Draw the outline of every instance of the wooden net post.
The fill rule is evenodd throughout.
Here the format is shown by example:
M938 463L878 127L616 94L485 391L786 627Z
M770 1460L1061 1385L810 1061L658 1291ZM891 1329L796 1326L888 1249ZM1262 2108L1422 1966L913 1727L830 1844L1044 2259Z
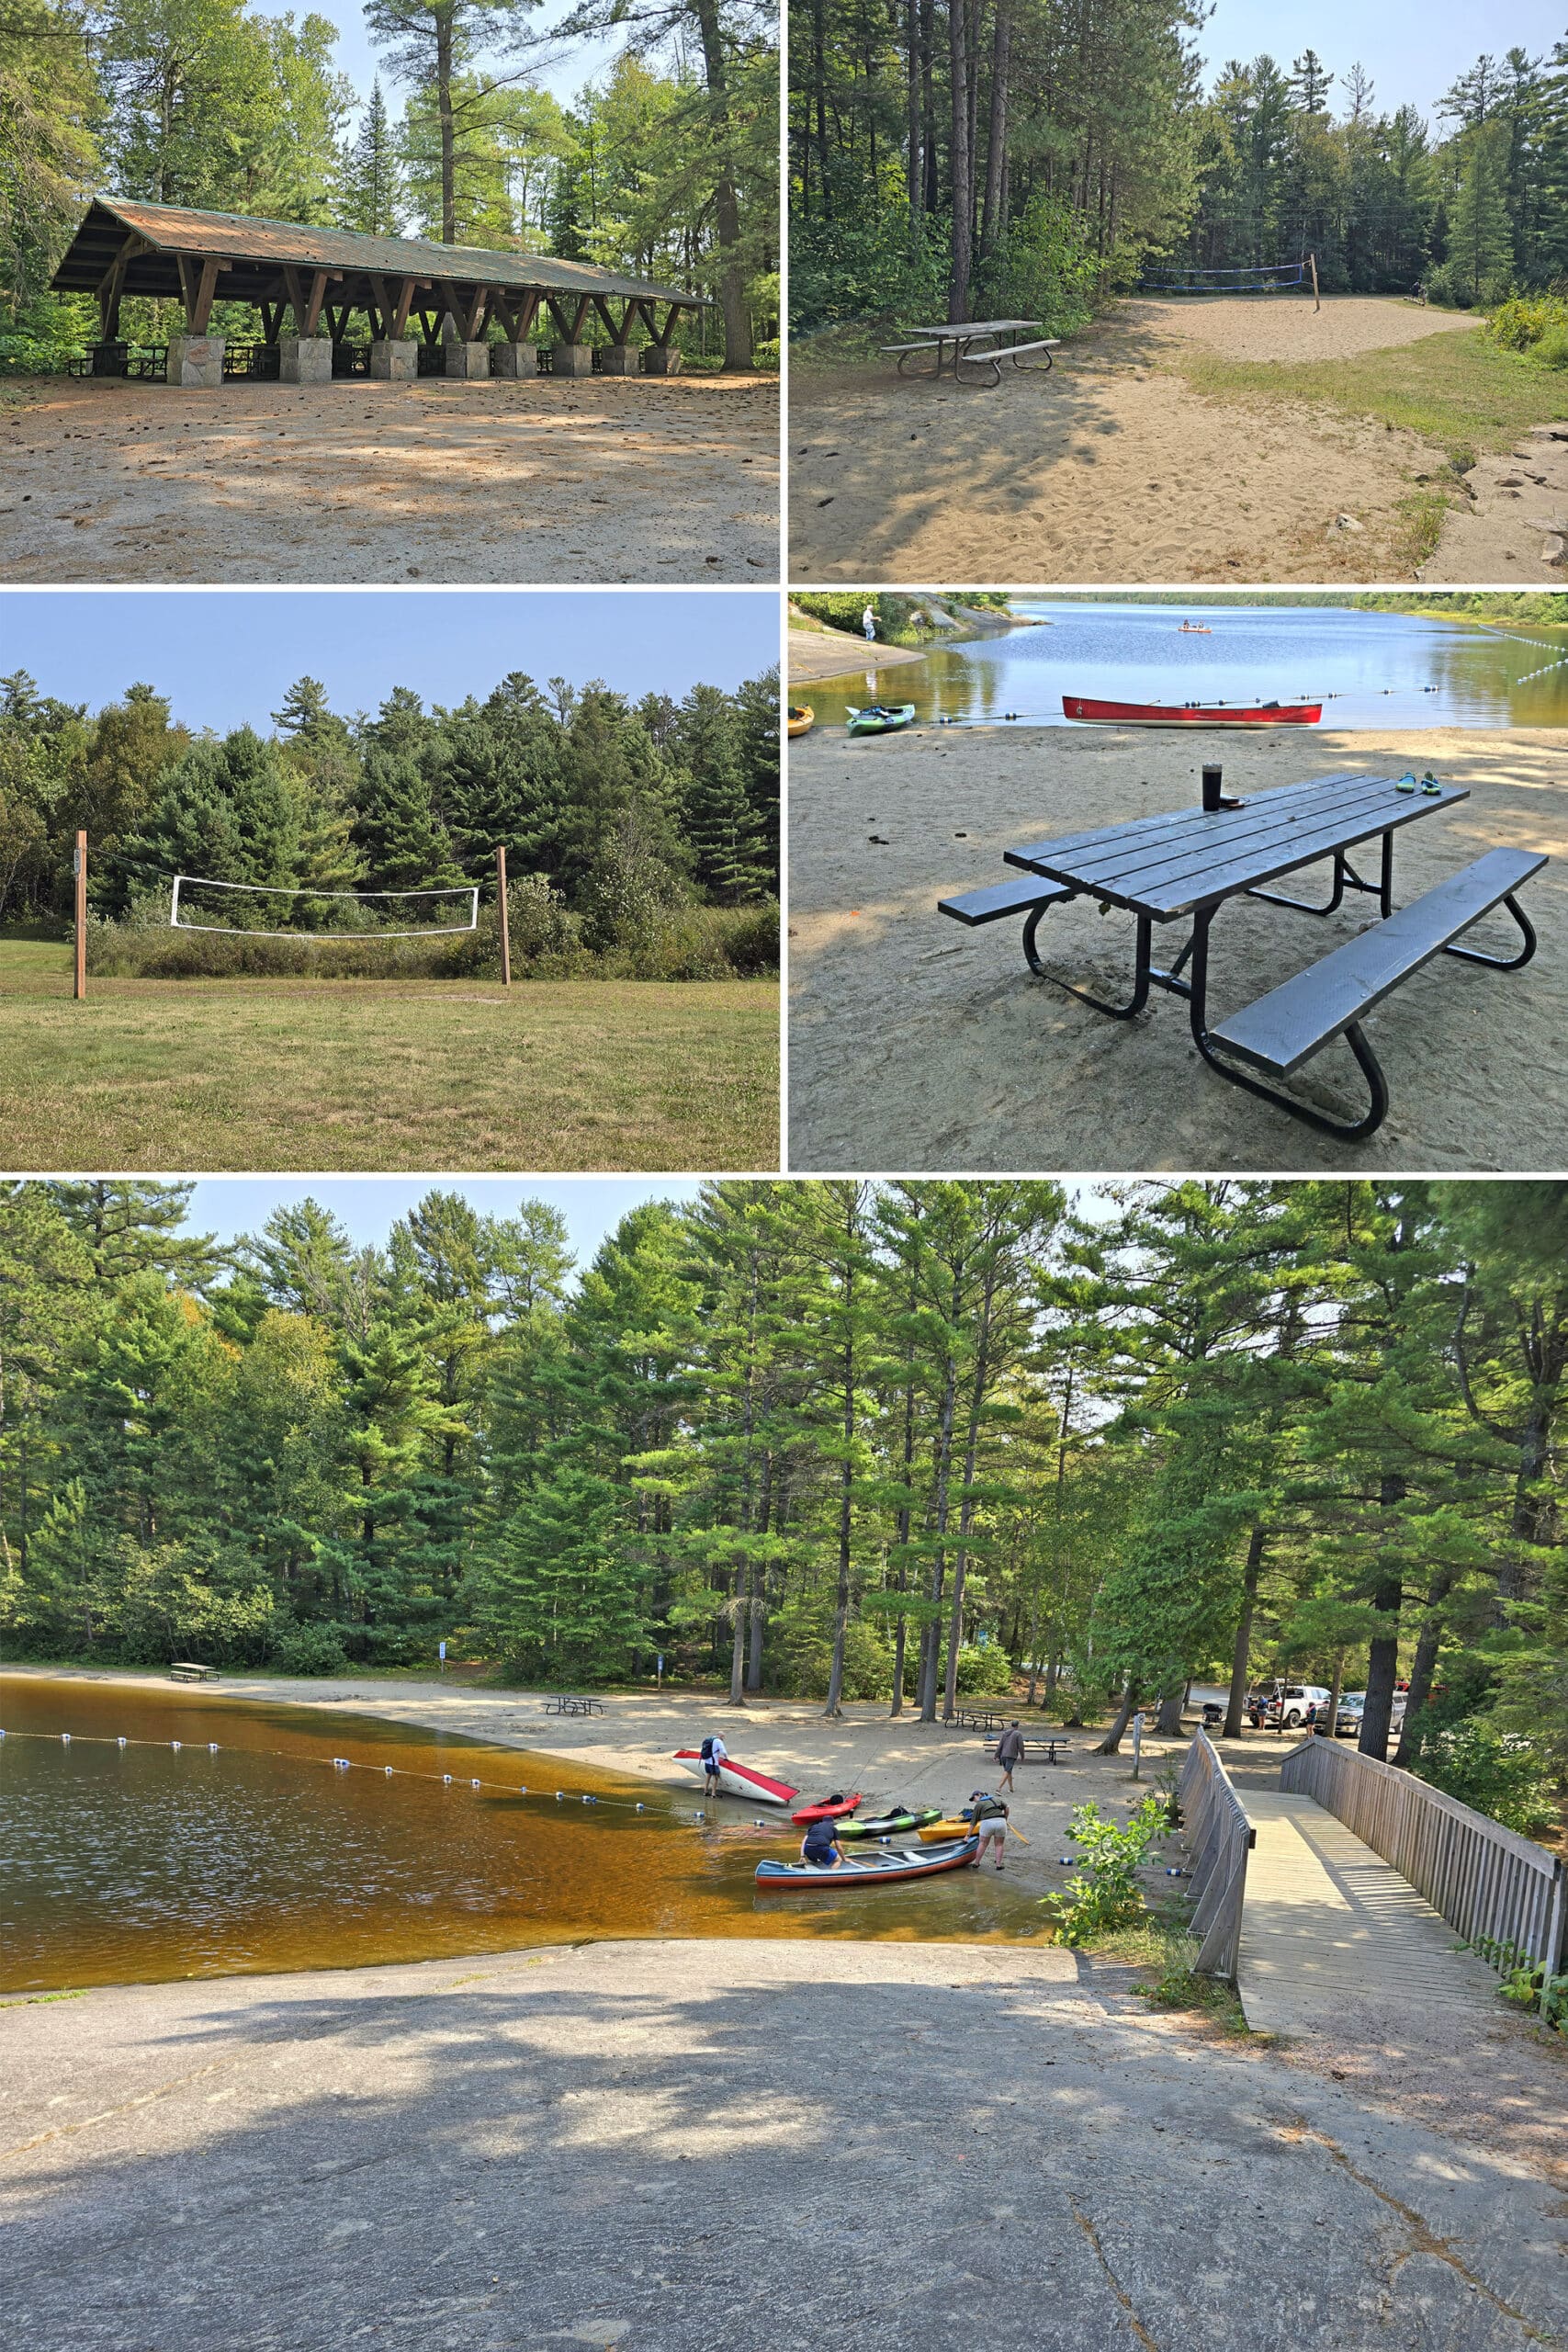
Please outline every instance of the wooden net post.
M496 851L499 931L502 985L509 986L511 981L509 923L507 898L506 854L504 845L498 845Z
M1314 299L1314 312L1321 311L1321 304L1315 262L1315 254L1307 256Z
M76 837L73 865L74 888L74 975L73 996L75 1001L82 1001L86 995L86 914L87 835L85 830L78 830Z

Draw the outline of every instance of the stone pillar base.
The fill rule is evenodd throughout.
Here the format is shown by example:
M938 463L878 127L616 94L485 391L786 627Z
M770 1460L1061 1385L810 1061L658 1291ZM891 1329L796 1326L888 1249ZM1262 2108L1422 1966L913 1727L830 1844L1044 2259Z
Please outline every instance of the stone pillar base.
M331 383L333 374L333 345L328 337L279 336L279 380L290 384Z
M176 335L170 338L167 349L167 383L187 389L220 389L222 384L222 363L226 339L221 336Z
M624 377L639 375L641 353L638 347L624 344L608 345L602 353L602 369L604 374Z
M680 373L682 355L677 348L649 345L645 354L645 372L658 376L671 376Z
M533 378L537 375L537 347L531 343L501 342L490 346L490 364L491 375L497 378L513 379Z
M371 379L381 380L413 380L417 376L417 343L412 339L391 341L382 339L370 343L369 371Z
M458 342L446 345L445 376L449 379L487 380L491 373L489 344L482 341Z
M558 342L553 346L552 373L558 378L585 378L592 373L592 349L587 345Z

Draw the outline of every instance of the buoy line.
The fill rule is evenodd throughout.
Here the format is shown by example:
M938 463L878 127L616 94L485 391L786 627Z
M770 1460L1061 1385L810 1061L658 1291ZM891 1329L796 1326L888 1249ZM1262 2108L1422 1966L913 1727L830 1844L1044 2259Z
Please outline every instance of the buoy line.
M288 1751L236 1747L235 1753L269 1757L297 1764L318 1765L335 1770L362 1770L377 1776L423 1779L446 1785L462 1786L544 1801L548 1794L558 1804L578 1795L583 1804L631 1810L637 1815L646 1815L649 1806L642 1801L624 1800L587 1792L531 1790L526 1784L500 1783L483 1778L359 1762L348 1758L303 1756ZM111 1745L121 1750L132 1746L179 1752L188 1747L212 1755L220 1752L221 1743L151 1740L119 1736L0 1730L0 1739L33 1739L59 1745L87 1744ZM704 1822L706 1815L697 1811L694 1819Z

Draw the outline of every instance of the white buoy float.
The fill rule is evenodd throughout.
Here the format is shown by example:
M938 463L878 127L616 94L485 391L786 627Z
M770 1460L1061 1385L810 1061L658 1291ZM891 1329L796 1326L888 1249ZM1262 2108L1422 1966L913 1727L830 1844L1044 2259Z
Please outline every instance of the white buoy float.
M61 1734L62 1743L67 1745L71 1744L71 1735L67 1733Z
M395 1768L389 1767L384 1768L386 1777L392 1777Z
M122 1736L118 1737L117 1744L118 1747L123 1748L127 1747L128 1743L126 1737Z

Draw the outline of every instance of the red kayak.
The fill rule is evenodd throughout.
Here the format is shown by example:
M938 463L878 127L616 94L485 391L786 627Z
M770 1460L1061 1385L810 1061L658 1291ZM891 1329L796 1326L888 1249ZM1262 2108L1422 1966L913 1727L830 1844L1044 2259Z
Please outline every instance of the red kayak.
M862 1801L861 1793L856 1792L850 1795L835 1794L795 1812L793 1818L797 1825L805 1825L820 1820L840 1818L853 1814Z
M1158 726L1198 725L1310 725L1321 720L1323 703L1268 703L1257 705L1198 704L1171 705L1127 703L1064 695L1061 701L1066 718L1078 722Z
M800 1792L796 1788L770 1778L727 1758L717 1766L721 1788L728 1794L779 1806L792 1805ZM674 1752L676 1759L699 1777L705 1776L705 1768L700 1750L684 1748Z

